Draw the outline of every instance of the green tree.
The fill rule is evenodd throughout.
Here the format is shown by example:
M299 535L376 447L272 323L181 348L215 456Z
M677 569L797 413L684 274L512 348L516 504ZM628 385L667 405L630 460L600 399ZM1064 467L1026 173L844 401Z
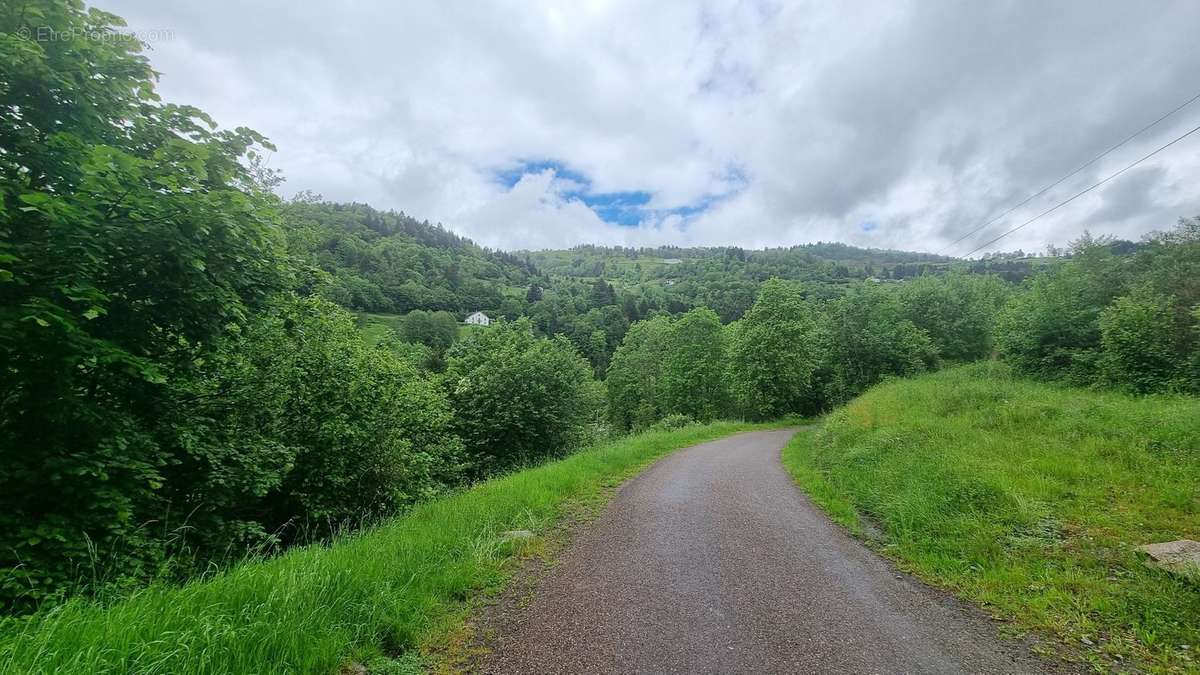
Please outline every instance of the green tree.
M728 399L724 375L725 361L722 326L716 313L707 308L696 308L682 315L671 326L670 347L663 364L661 385L664 411L682 414L701 421L711 420L725 413Z
M768 419L792 413L811 413L820 408L818 370L827 358L827 341L822 331L815 308L808 303L800 287L773 278L764 283L754 304L741 320L737 322L729 344L730 389L739 413L755 419Z
M525 462L558 454L570 448L578 439L583 426L594 414L589 388L590 368L566 337L536 338L528 318L514 322L501 321L454 344L448 353L447 382L459 432L476 460L476 472L483 473L505 469Z
M609 418L614 427L621 430L645 428L665 415L660 387L663 364L671 347L672 326L670 316L662 315L632 324L614 355L605 380Z
M1178 334L1173 298L1156 293L1149 286L1140 286L1129 295L1118 298L1100 313L1101 351L1099 363L1104 378L1107 382L1136 393L1164 392L1183 385L1185 361L1178 348L1176 338Z
M22 565L21 579L0 578L0 594L40 598L74 575L91 550L129 550L127 569L154 564L154 545L140 525L155 514L164 469L176 460L156 442L154 426L170 401L166 383L174 376L191 372L226 326L240 323L289 282L273 198L263 184L272 177L250 172L256 147L271 147L250 129L216 130L211 118L193 107L162 104L153 90L154 76L137 40L115 34L121 20L77 2L29 1L0 7L0 148L0 372L5 383L0 412L0 569ZM46 27L63 34L106 35L106 39L36 40L20 37Z
M208 551L277 541L276 534L288 534L287 525L304 524L308 535L319 534L342 524L393 512L398 507L429 496L459 481L464 457L462 445L452 430L453 415L441 385L385 348L367 346L349 313L322 300L284 297L243 330L232 329L193 376L172 382L174 405L160 426L162 443L178 461L165 469L165 497L187 516L193 542Z
M413 310L404 316L400 322L399 336L403 341L423 344L439 352L448 349L457 336L458 322L454 315L444 311L427 312L422 310Z
M900 288L900 298L904 306L904 317L929 335L941 359L952 362L964 362L985 358L992 349L994 317L1007 298L1008 292L1006 285L994 276L971 276L961 273L953 273L942 276L921 276L907 282Z
M1095 381L1095 363L1100 345L1099 312L1113 298L1107 297L1112 291L1098 292L1094 275L1085 265L1073 260L1039 274L1027 280L1022 290L1013 296L998 315L996 327L996 340L1002 354L1022 374L1049 379L1068 378L1081 384Z
M937 362L936 349L927 334L904 317L904 308L896 294L875 284L859 283L850 288L845 295L831 304L827 318L832 373L828 397L834 403L845 401L877 383L887 376L902 376L920 373L935 366Z

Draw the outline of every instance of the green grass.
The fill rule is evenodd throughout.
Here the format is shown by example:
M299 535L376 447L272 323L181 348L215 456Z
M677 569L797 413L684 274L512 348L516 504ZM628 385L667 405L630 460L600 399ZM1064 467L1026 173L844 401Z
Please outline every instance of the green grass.
M366 342L371 345L377 345L400 334L400 325L403 315L395 314L385 314L361 312L356 312L358 325Z
M570 501L592 498L662 455L680 448L754 427L748 424L719 423L635 436L574 454L566 459L489 481L448 497L422 504L385 525L327 546L302 547L270 560L244 563L206 579L176 587L153 586L107 608L78 600L32 617L0 622L0 673L332 673L352 661L375 664L387 656L385 672L404 672L419 667L413 651L459 608L470 594L503 583L506 559L514 553L497 535L508 528L546 532Z
M784 462L795 478L832 517L853 530L861 530L865 516L882 526L884 551L907 569L985 605L1023 629L1034 629L1061 639L1060 645L1102 668L1134 662L1155 671L1196 672L1200 655L1200 584L1148 568L1133 549L1139 544L1200 537L1200 399L1176 397L1135 398L1115 393L1065 388L1015 379L999 364L976 364L914 379L882 384L828 417L817 432L799 435L784 449Z

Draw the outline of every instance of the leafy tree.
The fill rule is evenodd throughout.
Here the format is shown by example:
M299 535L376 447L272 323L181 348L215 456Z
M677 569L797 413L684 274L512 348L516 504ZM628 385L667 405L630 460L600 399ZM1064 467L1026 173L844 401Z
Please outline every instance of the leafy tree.
M754 305L738 323L729 343L730 388L738 410L749 418L768 419L791 413L810 413L820 408L818 370L827 358L827 345L815 308L806 301L801 288L774 278L763 284Z
M1129 295L1118 298L1100 313L1101 349L1099 363L1104 379L1110 383L1137 393L1163 392L1181 386L1185 363L1176 344L1177 331L1173 298L1156 293L1149 286L1140 286Z
M585 423L593 414L587 383L591 380L588 366L568 340L560 336L548 339L535 336L529 319L513 322L501 321L456 343L448 352L447 382L459 432L474 456L478 473L502 470L525 462L558 454L572 447Z
M609 419L616 429L623 430L644 428L664 417L661 383L663 364L671 347L672 326L670 317L661 315L650 319L634 323L626 334L623 341L614 354L605 380L607 395Z
M114 33L122 21L108 13L85 9L82 2L29 1L0 8L0 180L0 368L5 386L0 412L0 568L22 565L28 573L0 578L0 595L42 597L75 574L74 568L92 550L129 550L128 569L154 564L154 545L139 525L157 506L164 468L175 460L156 442L153 428L169 402L166 384L175 374L188 374L227 325L241 323L289 281L271 195L247 168L257 147L270 145L250 129L218 130L205 114L194 108L160 103L154 91L152 73L137 41ZM68 34L106 34L106 39L38 41L20 37L43 26Z
M177 510L188 514L194 542L210 552L230 544L243 545L279 541L272 533L285 533L287 525L303 524L309 535L322 533L338 525L389 513L459 481L464 449L452 430L452 412L441 386L386 349L367 346L349 313L319 299L282 299L243 330L232 330L193 376L171 383L174 404L160 428L162 443L178 461L166 469L166 494Z
M1022 374L1049 379L1067 378L1078 383L1089 383L1095 380L1096 360L1100 346L1099 314L1102 308L1123 292L1125 275L1121 265L1103 245L1088 239L1076 245L1077 257L1041 273L1028 280L1022 290L1010 299L998 316L996 338L1001 352Z
M422 310L413 310L404 316L400 322L399 336L403 341L422 344L439 351L443 351L451 345L457 336L458 328L458 322L454 315L444 311L427 312Z
M663 364L661 386L664 410L668 413L680 413L701 421L711 420L725 413L728 399L724 375L725 357L721 323L716 313L706 308L697 308L686 313L671 325L670 346Z
M992 349L994 317L1007 298L1008 292L1006 285L994 276L969 276L960 272L937 277L922 275L901 285L900 298L904 306L904 317L928 334L942 359L951 362L965 362L985 358Z
M886 376L902 376L916 374L934 367L937 362L936 349L927 334L904 317L904 308L896 294L874 284L860 283L851 287L844 296L831 304L827 317L832 376L828 396L831 403L847 400L882 380Z

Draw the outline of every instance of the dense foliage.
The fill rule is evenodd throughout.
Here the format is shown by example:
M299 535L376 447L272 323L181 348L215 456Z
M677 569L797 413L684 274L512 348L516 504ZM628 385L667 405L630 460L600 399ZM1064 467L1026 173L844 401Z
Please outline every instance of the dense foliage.
M535 336L529 320L523 319L516 322L501 322L458 343L448 353L447 382L459 432L471 453L478 473L492 472L556 454L572 446L595 410L595 397L587 384L591 377L587 365L567 339L560 336L550 339Z
M188 376L231 326L244 323L290 282L271 197L246 167L265 140L249 130L215 131L210 120L197 109L160 103L152 88L153 75L136 41L111 34L107 40L33 41L19 36L32 23L61 31L106 32L119 20L76 3L38 2L0 9L0 59L5 65L0 88L0 365L5 385L0 405L0 567L20 567L18 573L0 576L0 598L45 595L70 576L91 551L121 548L138 552L129 561L131 568L154 564L155 536L140 526L159 512L168 469L182 460L160 441L160 420L176 406L169 383Z
M387 341L365 340L352 315L322 297L348 305L381 295L384 309L415 307L456 310L494 299L498 282L527 279L516 263L438 228L361 207L320 204L306 198L284 205L271 192L278 178L261 168L257 154L268 142L250 129L220 130L201 110L159 102L141 43L117 33L121 20L73 1L47 1L0 7L0 297L0 604L24 611L62 592L117 589L155 577L183 577L217 560L324 534L387 513L466 480L481 470L461 438L479 453L467 388L448 388L435 367L459 331L456 318L443 312L410 314ZM594 398L588 372L567 342L531 339L506 345L513 362L538 367L527 373L550 392L536 424L518 416L524 456L560 451L576 437L582 408ZM65 35L92 35L103 39L32 40L23 36L45 26ZM334 228L340 218L355 222L362 215L365 227ZM456 369L480 350L462 346Z
M996 337L1001 352L1022 374L1049 379L1060 379L1077 384L1109 384L1135 392L1200 391L1200 379L1191 365L1200 346L1200 330L1195 319L1200 303L1200 218L1182 219L1174 230L1150 235L1133 254L1119 255L1117 242L1087 237L1073 244L1074 256L1034 277L1005 306L998 321Z

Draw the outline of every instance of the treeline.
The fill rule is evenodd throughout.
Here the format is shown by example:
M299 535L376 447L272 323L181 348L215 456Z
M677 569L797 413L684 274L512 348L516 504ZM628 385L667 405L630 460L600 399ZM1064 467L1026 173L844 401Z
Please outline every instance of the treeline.
M938 277L922 277L901 286L864 282L851 286L842 296L829 300L802 284L776 279L764 283L753 305L742 319L723 326L715 312L706 308L692 310L678 318L663 316L634 324L613 358L606 382L610 421L620 429L638 429L674 415L702 421L724 416L763 419L817 413L854 396L888 376L910 375L935 368L941 363L968 361L986 357L993 348L992 317L1009 295L1009 287L996 278L957 274Z
M1016 288L995 276L970 275L960 272L914 278L901 283L858 282L831 299L823 288L774 278L763 284L753 305L740 320L724 325L710 308L693 309L680 317L660 316L632 324L607 371L608 414L616 429L640 429L665 419L707 420L723 416L768 419L790 414L811 415L841 404L887 377L911 375L949 364L995 357L1005 359L1026 376L1084 386L1114 387L1135 393L1200 393L1200 218L1182 219L1174 230L1151 234L1139 245L1087 236L1073 243L1069 255L1048 265Z
M1073 244L1073 256L1033 277L999 316L996 332L999 347L1021 374L1082 385L1115 386L1135 393L1198 392L1200 388L1200 217L1180 220L1175 229L1152 234L1132 249L1127 242L1087 237Z
M362 270L388 302L447 291L446 306L458 308L496 284L523 279L514 261L407 217L301 200L284 205L270 191L278 180L258 162L267 140L247 129L220 131L201 110L159 102L140 43L116 32L120 19L73 2L35 1L0 13L0 145L0 513L0 606L23 612L64 593L119 591L155 578L180 579L215 562L326 536L470 480L569 449L594 430L602 394L591 381L588 364L564 338L536 337L528 320L504 324L447 347L447 316L435 313L405 320L406 338L442 346L440 373L432 371L423 351L400 344L368 345L350 313L330 301L346 302L348 265ZM33 41L19 36L46 24L62 34L105 35L105 40ZM343 216L357 224L330 228L329 219Z

